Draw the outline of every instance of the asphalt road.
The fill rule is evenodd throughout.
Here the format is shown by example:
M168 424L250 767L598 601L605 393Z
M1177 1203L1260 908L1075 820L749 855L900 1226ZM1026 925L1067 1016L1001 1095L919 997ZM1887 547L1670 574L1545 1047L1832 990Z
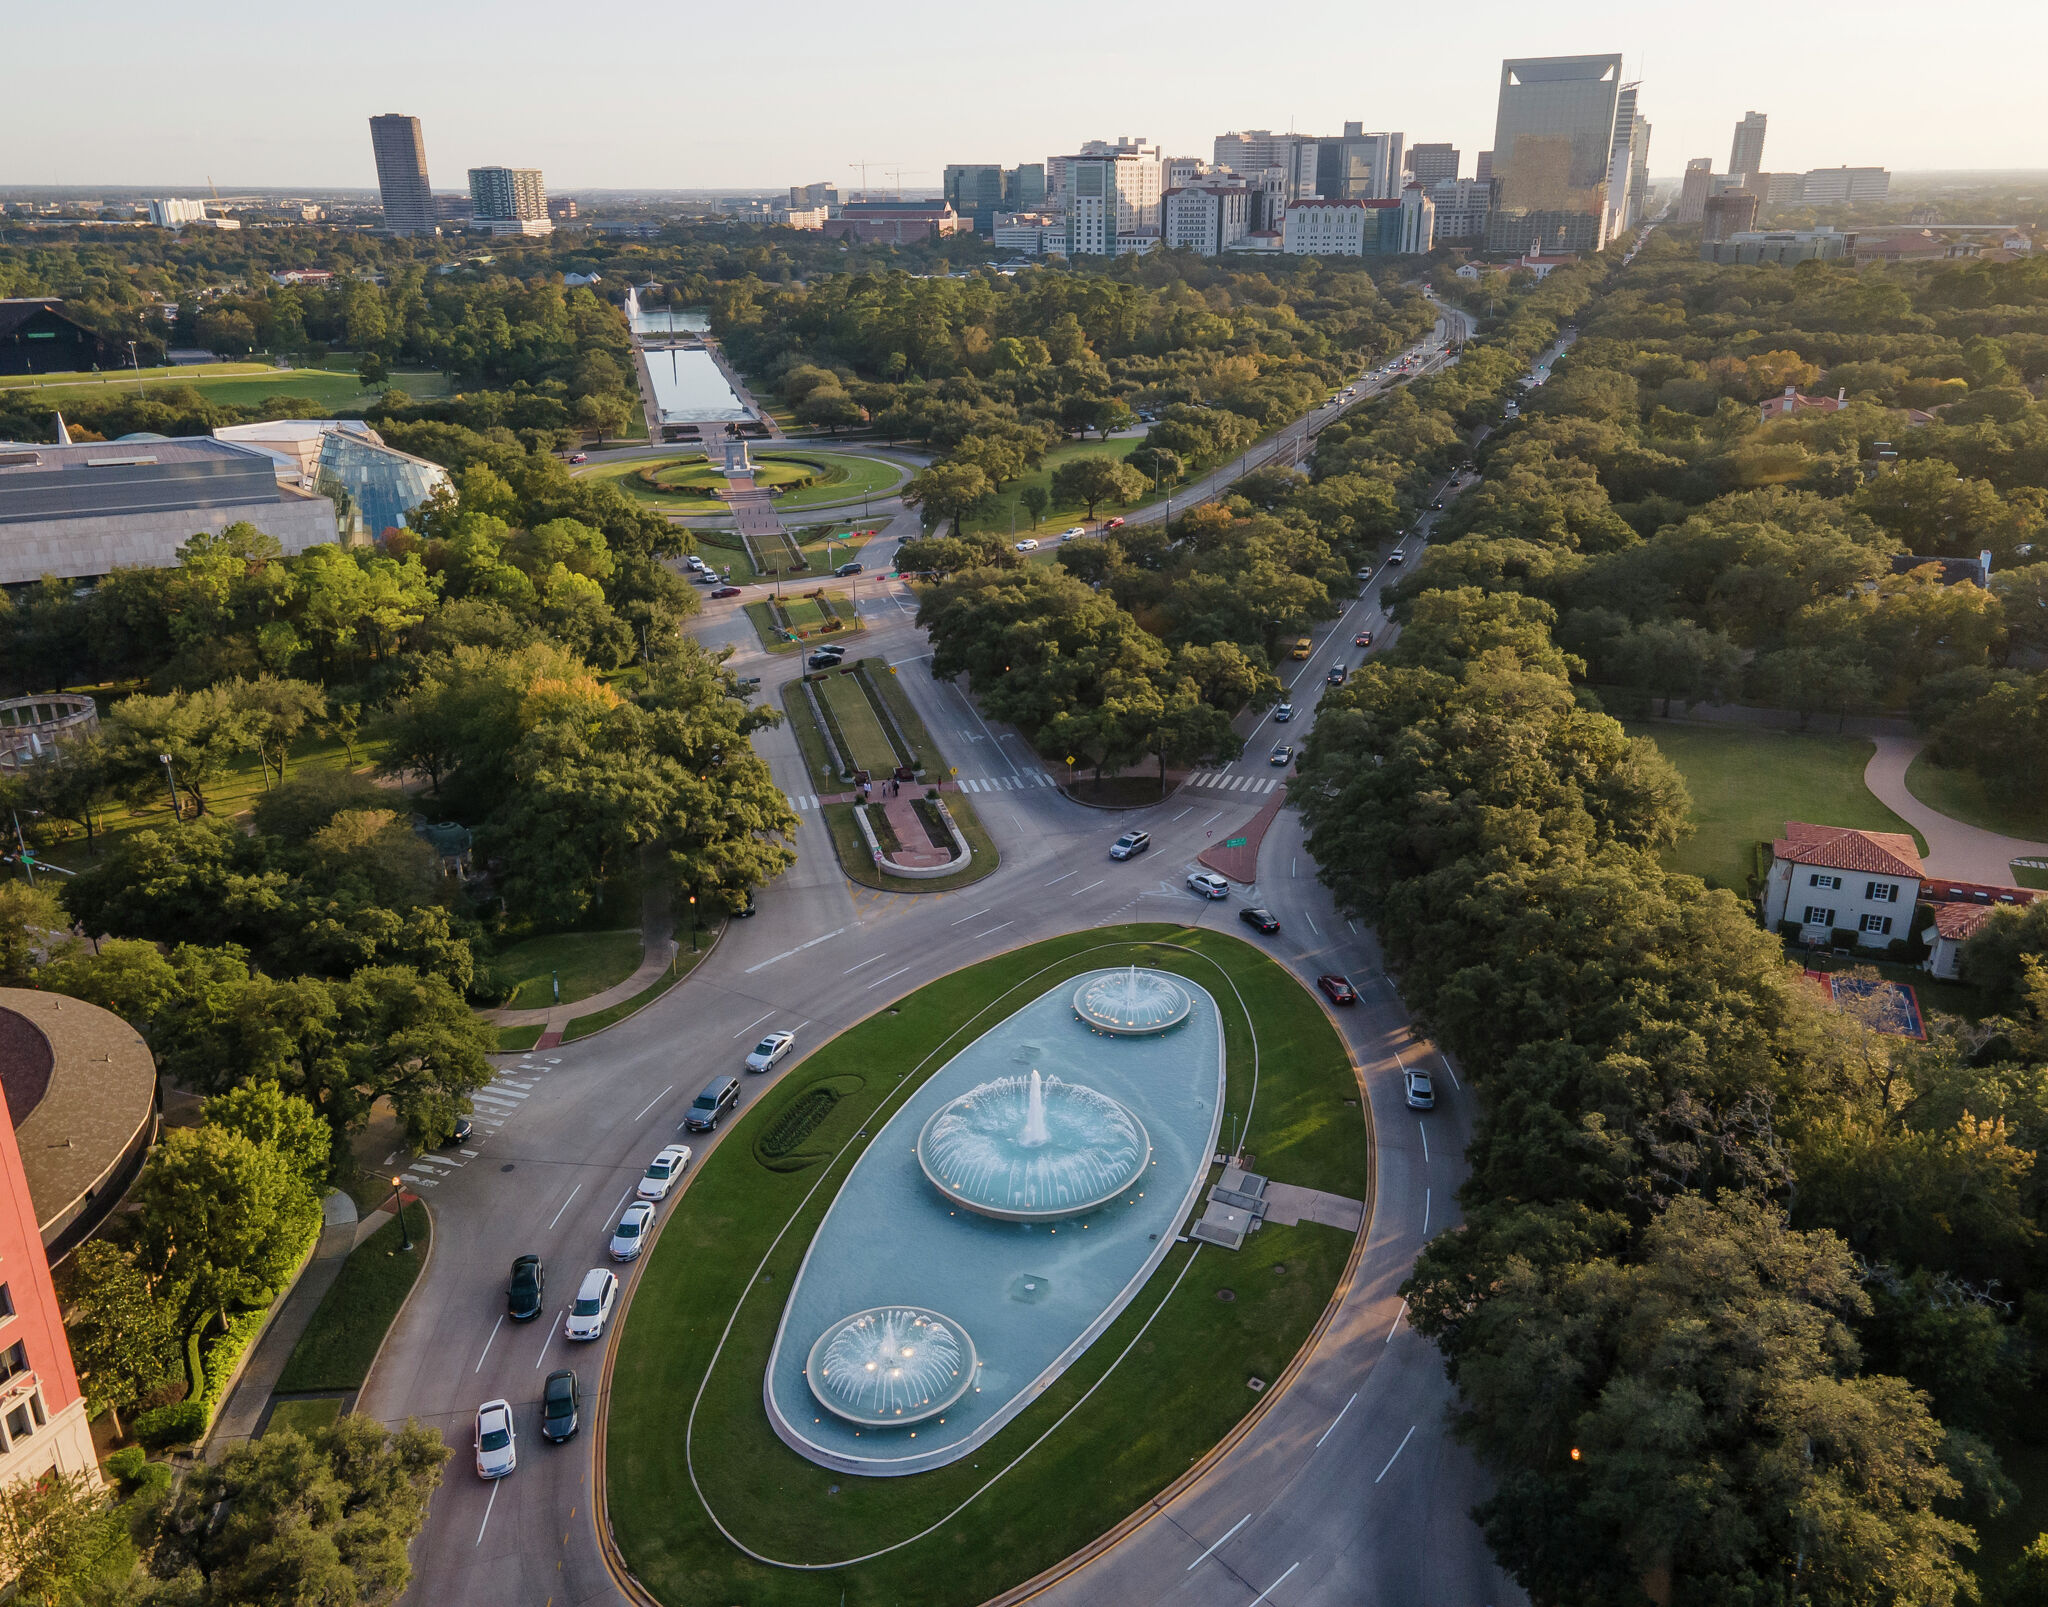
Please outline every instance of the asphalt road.
M1451 1222L1469 1116L1463 1091L1440 1075L1438 1109L1418 1115L1402 1102L1401 1063L1441 1064L1409 1031L1369 932L1339 918L1302 848L1297 818L1284 811L1264 843L1257 886L1213 905L1181 885L1200 850L1251 816L1260 800L1202 784L1142 812L1102 813L1065 800L1016 734L988 726L957 687L935 683L907 594L876 579L860 591L868 652L887 659L975 799L1003 858L993 877L951 894L892 895L855 888L841 876L816 808L799 809L798 866L759 895L757 918L732 924L716 952L663 1001L595 1038L532 1057L500 1057L500 1081L480 1099L477 1141L415 1171L436 1216L432 1265L392 1333L359 1408L392 1424L412 1414L442 1431L456 1452L415 1552L412 1600L441 1607L543 1607L619 1599L592 1527L590 1431L557 1448L538 1436L538 1393L548 1370L573 1365L585 1383L585 1421L607 1406L595 1389L605 1344L572 1344L561 1336L561 1316L584 1270L604 1265L608 1234L638 1175L708 1077L733 1071L762 1031L794 1028L801 1052L960 965L1069 930L1144 918L1221 925L1266 947L1304 978L1341 969L1361 986L1361 1005L1336 1014L1370 1092L1379 1161L1368 1248L1342 1308L1297 1380L1248 1438L1166 1511L1054 1592L1061 1600L1112 1603L1181 1599L1243 1607L1379 1600L1464 1607L1515 1601L1467 1514L1483 1490L1478 1470L1444 1433L1448 1389L1435 1353L1400 1323L1397 1287L1426 1237ZM1311 725L1328 660L1368 623L1385 643L1380 571L1297 671L1295 733ZM711 604L692 628L709 645L734 644L734 669L763 676L763 697L800 670L797 656L764 654L734 604ZM488 1485L471 1468L472 1417L479 1403L501 1395L515 1406L519 1470ZM549 1270L545 1316L529 1325L504 1321L504 1281L514 1256L539 1252ZM811 787L786 725L755 738L785 792L802 800ZM1131 825L1153 833L1152 851L1121 865L1106 859L1107 844ZM1235 918L1252 897L1280 915L1280 933L1260 939ZM901 515L880 543L915 534L915 517ZM759 1098L772 1078L746 1078L744 1104ZM701 1160L719 1136L689 1139ZM1237 771L1265 763L1257 744Z

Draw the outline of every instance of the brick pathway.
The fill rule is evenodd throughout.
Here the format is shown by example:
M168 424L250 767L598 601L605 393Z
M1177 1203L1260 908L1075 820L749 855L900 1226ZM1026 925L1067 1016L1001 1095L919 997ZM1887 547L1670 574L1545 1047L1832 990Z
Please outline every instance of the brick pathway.
M1257 857L1263 838L1286 800L1288 790L1283 786L1276 790L1257 812L1242 826L1227 833L1224 841L1243 838L1241 846L1227 847L1220 844L1207 849L1198 856L1198 862L1233 881L1248 885L1256 880Z
M950 849L942 850L933 845L924 821L914 808L915 790L892 797L878 795L870 800L871 808L880 806L902 849L892 857L894 863L910 868L925 868L949 863L953 857Z

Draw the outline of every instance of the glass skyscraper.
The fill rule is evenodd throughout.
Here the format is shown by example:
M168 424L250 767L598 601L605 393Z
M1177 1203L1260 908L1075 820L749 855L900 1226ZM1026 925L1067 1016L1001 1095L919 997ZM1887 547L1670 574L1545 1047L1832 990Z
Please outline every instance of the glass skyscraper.
M1492 156L1493 200L1485 241L1490 251L1591 252L1605 244L1608 219L1607 194L1623 59L1617 55L1511 59L1503 62Z
M438 233L437 215L430 185L419 118L400 114L385 114L369 118L386 232L397 235Z

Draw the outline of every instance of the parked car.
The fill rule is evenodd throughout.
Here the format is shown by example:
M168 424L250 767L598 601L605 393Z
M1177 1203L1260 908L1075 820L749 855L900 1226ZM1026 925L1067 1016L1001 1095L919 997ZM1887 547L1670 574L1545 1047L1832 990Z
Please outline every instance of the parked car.
M576 1373L571 1369L559 1369L549 1374L543 1389L541 1429L542 1435L553 1443L563 1443L575 1435L579 1427L580 1388Z
M1362 630L1354 635L1354 645L1361 648L1369 648L1373 642L1373 636L1371 630Z
M476 1468L480 1478L494 1480L508 1475L516 1469L516 1434L509 1402L502 1398L482 1403L476 1412L475 1441Z
M1273 718L1276 723L1288 723L1294 718L1294 706L1289 702L1283 702L1276 707L1273 713Z
M1411 1068L1404 1073L1406 1103L1411 1109L1432 1109L1435 1101L1432 1078L1427 1071Z
M864 572L864 565L858 561L849 561L838 566L833 572L837 576L843 577L857 575Z
M724 1117L738 1102L740 1087L737 1077L724 1076L712 1079L693 1102L686 1114L684 1124L689 1131L712 1132Z
M644 1238L656 1215L655 1205L647 1201L636 1200L625 1209L608 1246L609 1256L616 1261L630 1261L636 1259L644 1246Z
M660 1201L665 1198L687 1167L692 1157L692 1152L687 1145L671 1144L662 1148L650 1163L636 1189L637 1196L644 1200Z
M1269 765L1276 767L1284 767L1292 763L1295 751L1292 744L1283 743L1275 745L1269 756Z
M691 571L688 578L695 584L715 586L720 583L721 577L712 569L706 567Z
M741 588L728 584L714 589L709 595L714 599L722 599L741 596Z
M507 1296L507 1314L515 1321L531 1320L541 1314L544 1301L544 1268L541 1258L533 1253L517 1257L512 1266Z
M448 1136L442 1143L443 1148L468 1142L474 1136L474 1122L471 1116L458 1116Z
M1341 685L1345 682L1347 675L1347 669L1344 663L1340 661L1333 664L1329 670L1326 679L1328 684L1334 686Z
M710 567L700 555L690 554L685 557L686 566L695 571L704 571Z
M1015 550L1019 552L1029 552L1037 550L1040 544L1037 539L1028 537L1018 540L1015 544Z
M1142 831L1132 831L1124 834L1117 839L1109 851L1109 857L1114 860L1127 860L1147 850L1150 845L1149 833Z
M1263 934L1276 933L1280 928L1276 917L1262 907L1249 907L1240 911L1240 920Z
M1190 890L1211 899L1227 899L1230 884L1221 875L1211 872L1195 872L1188 875L1186 883Z
M744 1063L749 1072L761 1072L770 1069L788 1054L793 1047L795 1035L794 1031L778 1030L767 1034L747 1056Z
M615 1305L619 1286L619 1279L607 1269L595 1268L587 1271L565 1320L565 1337L570 1340L593 1341L601 1338Z
M1354 1005L1357 1001L1356 991L1345 976L1333 974L1326 974L1317 976L1316 985L1335 1005L1346 1006Z

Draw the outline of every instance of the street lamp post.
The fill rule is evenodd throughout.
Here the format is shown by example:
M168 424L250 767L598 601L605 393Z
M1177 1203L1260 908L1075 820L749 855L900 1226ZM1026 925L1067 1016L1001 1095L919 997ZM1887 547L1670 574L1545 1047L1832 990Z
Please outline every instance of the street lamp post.
M159 757L165 769L174 819L182 819L181 806L172 764L172 756L167 752L161 752Z
M409 1236L409 1230L403 1214L402 1177L395 1176L391 1179L393 1191L394 1205L401 1231L401 1249L409 1253L413 1246Z

